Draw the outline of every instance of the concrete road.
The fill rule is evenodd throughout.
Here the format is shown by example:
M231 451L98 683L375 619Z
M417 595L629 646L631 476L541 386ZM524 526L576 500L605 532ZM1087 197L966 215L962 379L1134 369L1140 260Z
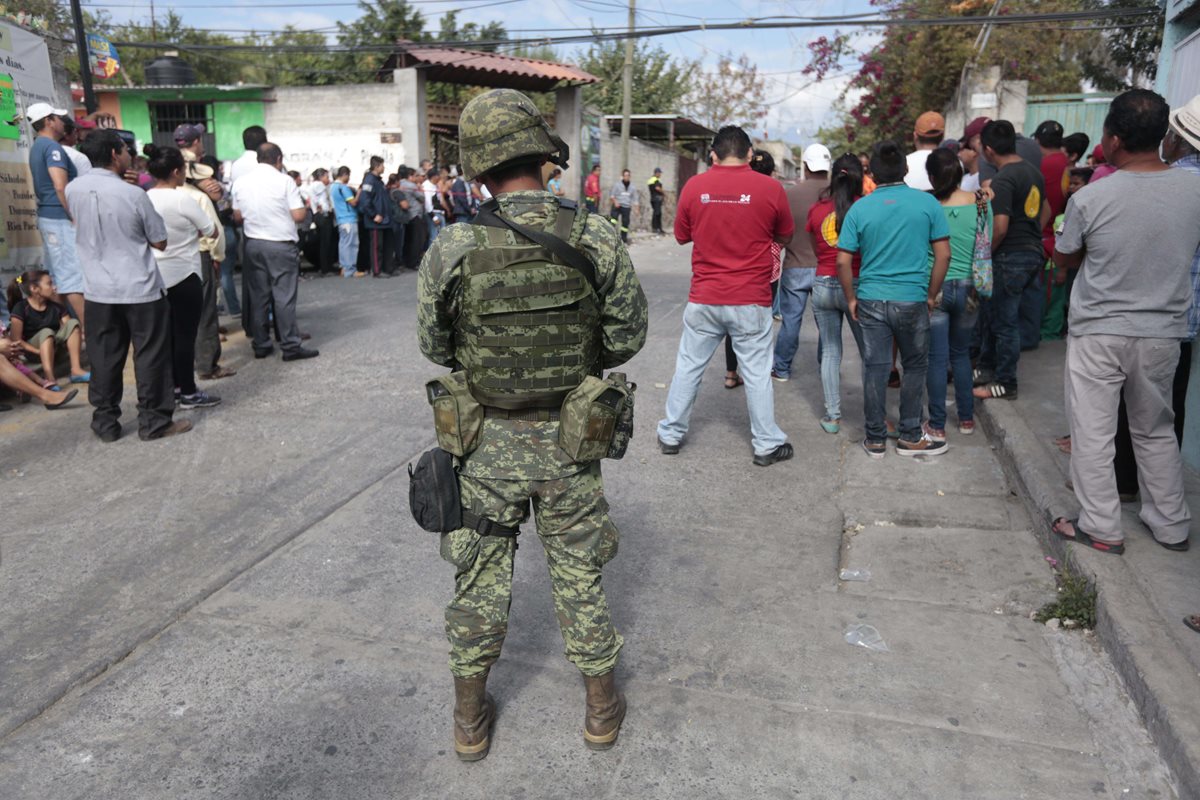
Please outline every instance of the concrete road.
M952 451L940 458L868 460L859 449L861 392L851 338L843 371L847 424L837 437L821 432L814 326L807 318L792 382L776 386L777 417L797 447L797 459L765 469L752 466L743 392L722 389L719 356L708 372L685 449L673 459L658 453L653 434L673 368L689 271L686 249L652 239L632 248L651 303L651 342L626 369L639 384L637 438L623 462L605 462L610 501L623 539L604 581L626 644L620 671L631 706L619 745L604 755L583 749L581 680L561 654L541 548L532 530L522 536L509 640L489 687L501 705L491 756L477 765L458 764L449 741L451 689L440 613L452 587L452 569L407 514L405 465L433 441L422 382L436 371L415 350L413 274L388 281L325 279L302 283L301 321L323 356L308 362L253 361L239 335L228 348L240 375L211 387L226 399L218 409L188 413L197 429L173 441L100 443L89 433L87 409L51 414L27 406L0 418L4 527L0 543L0 795L6 800L77 798L734 797L973 798L1171 797L1172 785L1103 655L1083 633L1050 632L1027 615L1055 594L1051 573L985 437L952 437ZM848 645L843 634L856 623L875 626L889 652ZM867 582L839 581L840 568L870 570Z

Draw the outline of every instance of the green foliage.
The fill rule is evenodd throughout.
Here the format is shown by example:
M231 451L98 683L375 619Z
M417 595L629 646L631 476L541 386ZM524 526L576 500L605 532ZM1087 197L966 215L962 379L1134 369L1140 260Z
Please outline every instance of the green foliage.
M1054 618L1065 620L1069 619L1077 622L1084 628L1090 629L1096 626L1096 591L1083 576L1077 575L1063 564L1056 572L1058 587L1056 600L1042 607L1035 615L1035 621L1042 623Z
M951 102L967 63L982 67L999 65L1002 79L1029 81L1029 94L1078 92L1081 79L1086 77L1112 88L1125 88L1134 76L1148 77L1157 58L1148 29L1118 29L1106 34L1060 25L1033 27L1022 25L993 27L983 53L976 53L975 44L979 29L973 26L933 27L894 27L886 29L881 40L861 59L861 65L842 96L843 103L854 96L843 112L844 139L859 150L886 138L908 143L916 117L925 110L942 110ZM944 0L880 0L884 13L894 17L954 15L984 16L994 5L983 0L967 0L948 7ZM809 73L821 77L833 71L846 51L846 36L839 36L813 43ZM1077 0L1006 0L1001 14L1042 13L1079 10ZM1086 0L1093 5L1140 5L1140 0ZM1096 55L1098 45L1112 62L1101 65ZM1100 80L1106 74L1113 83Z
M379 46L389 46L402 39L416 42L427 41L431 38L424 32L425 18L420 11L403 0L358 0L362 16L349 23L338 23L338 41L340 45L351 48L376 48L372 49L360 49L347 57L349 67L358 72L358 82L373 81L373 73L382 67L390 54Z
M1151 23L1145 27L1117 28L1105 31L1092 37L1090 47L1085 48L1082 57L1083 75L1098 89L1105 91L1121 91L1139 85L1150 85L1156 76L1165 20L1165 9L1158 4L1158 15L1146 21ZM1085 6L1092 8L1136 8L1150 5L1141 0L1085 0Z
M339 55L316 52L303 52L284 49L273 51L269 58L255 59L253 65L247 63L244 72L249 82L280 86L319 85L354 82L361 82L352 72L353 66L351 61ZM291 47L322 48L326 43L325 37L321 33L297 30L289 24L282 31L263 37L264 46L283 48ZM239 60L246 62L246 57L239 54Z
M242 80L247 61L245 56L223 52L187 51L187 45L219 45L234 44L236 40L227 35L198 30L184 24L182 17L173 10L168 10L165 16L157 17L153 27L147 22L114 24L104 11L94 16L85 11L85 29L103 35L112 41L144 43L171 42L194 69L197 82L203 84L230 84ZM121 63L122 72L107 80L95 79L96 86L109 85L143 84L145 80L145 66L167 49L118 46L118 53ZM79 77L79 64L76 57L66 60L66 66L73 81Z
M757 67L745 53L735 59L732 55L726 54L719 57L715 73L705 75L693 85L685 106L689 114L699 122L714 130L724 125L733 124L750 130L759 128L768 111L765 95L765 79L758 74Z
M694 62L672 58L660 45L651 46L645 39L634 42L631 96L632 114L672 113L680 111L689 89L689 78L698 65ZM584 102L607 114L622 114L622 83L625 52L625 41L596 41L585 51L577 53L576 60L580 68L602 79L601 83L584 87Z

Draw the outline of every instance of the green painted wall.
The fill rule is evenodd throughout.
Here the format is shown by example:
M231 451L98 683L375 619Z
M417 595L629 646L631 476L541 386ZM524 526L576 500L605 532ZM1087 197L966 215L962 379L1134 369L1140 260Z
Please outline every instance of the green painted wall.
M192 89L151 89L118 92L122 127L133 132L138 139L139 147L152 140L152 135L149 103L157 101L207 101L212 103L216 143L216 157L221 160L235 160L243 151L241 136L243 129L252 125L263 125L265 118L262 88L221 91L206 86Z

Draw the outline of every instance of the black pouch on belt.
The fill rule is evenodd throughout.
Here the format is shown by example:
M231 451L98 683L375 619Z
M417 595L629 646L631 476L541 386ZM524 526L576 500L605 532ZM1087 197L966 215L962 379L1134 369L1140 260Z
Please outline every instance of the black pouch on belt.
M431 532L446 533L462 527L462 510L457 471L452 454L440 448L433 448L421 455L415 466L409 464L409 503L414 519L421 528Z

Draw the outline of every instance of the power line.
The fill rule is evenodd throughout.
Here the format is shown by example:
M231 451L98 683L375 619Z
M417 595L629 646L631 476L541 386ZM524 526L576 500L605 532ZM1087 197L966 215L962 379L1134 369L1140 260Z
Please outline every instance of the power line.
M423 47L467 47L544 45L548 46L630 38L646 38L721 30L771 30L797 28L828 27L831 21L838 20L843 25L855 27L965 27L979 25L1018 25L1117 19L1158 15L1158 7L1143 8L1098 10L1036 14L1016 14L993 17L877 18L870 19L838 17L792 18L787 21L765 22L751 19L743 22L639 28L631 34L626 31L597 32L591 31L574 35L495 40L449 41L400 46L395 44L334 45L326 46L294 45L266 46L254 43L239 43L216 45L194 44L190 45L168 42L114 42L119 46L156 49L177 48L216 50L237 50L322 53L377 50L387 52L406 49L419 50ZM504 3L515 2L519 0L498 0Z

